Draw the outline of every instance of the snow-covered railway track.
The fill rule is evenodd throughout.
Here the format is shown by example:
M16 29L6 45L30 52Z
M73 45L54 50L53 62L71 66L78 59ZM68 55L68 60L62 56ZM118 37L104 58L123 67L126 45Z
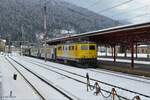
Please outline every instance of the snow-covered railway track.
M70 76L65 74L63 74L60 72L53 69L55 69L65 72L76 76L81 77L85 79L87 78L84 76L70 71L62 69L63 68L59 68L51 65L47 65L47 64L36 61L31 61L33 62L29 61L25 60L28 62L43 68L54 72L58 74L59 74L72 79L82 83L85 84L87 83L80 80L77 78L71 77L71 75ZM134 93L134 94L148 98L150 98L150 96L137 92L127 89L117 86L103 82L102 81L91 78L90 79L91 81L98 82L109 86L114 87L118 89L120 89L124 91ZM125 97L118 95L124 99L128 99L126 98ZM109 92L105 90L104 90L102 91ZM48 67L45 67L46 65ZM45 66L43 66L44 64Z
M37 64L33 62L28 61L30 62L28 63L31 63L45 69L58 74L62 76L66 77L73 80L83 84L86 85L87 84L86 81L83 81L81 80L70 76L59 72L52 69L48 68L45 67L40 65L41 64ZM120 100L131 100L127 98L118 94L116 95L120 98L122 99ZM101 90L107 93L111 94L111 91L106 90L101 88ZM85 76L81 76L77 74L72 73L75 75L77 75L83 78ZM15 59L11 58L13 60L17 62ZM93 85L89 85L93 87L95 86ZM27 60L26 62L28 62ZM18 63L19 63L19 62L18 61ZM21 63L20 62L20 64L21 64Z
M52 81L51 83L49 80L47 80L43 77L37 73L36 73L31 70L27 68L23 65L17 61L9 57L12 61L8 60L8 58L6 58L9 63L16 69L27 82L27 84L28 82L31 86L38 94L42 99L43 100L47 100L47 97L44 97L40 92L42 91L37 90L35 86L33 85L32 84L21 72L20 70L19 72L19 68L18 70L12 62L13 61L19 65L27 71L34 75L35 76L43 82L58 92L59 92L59 94L63 95L64 99L65 100L75 100L73 99L78 100L80 100L78 98L70 96L70 94L68 94L64 91L58 87L54 86ZM48 99L50 99L49 97Z
M96 69L88 69L89 71L92 71L92 72L97 72L97 73L107 74L107 75L111 75L111 76L119 77L120 78L120 77L125 79L129 79L129 80L137 81L137 82L142 82L142 83L150 84L150 78L146 78L146 77L140 77L140 76L136 76L136 75L129 75L129 74L125 74L120 72L112 72L112 71L104 70L104 71L100 71ZM57 68L58 67L52 66L52 65L48 65L49 66L53 67L53 68L59 69L59 70L62 70L67 72L70 73L71 72L73 75L74 73L72 73L71 71L65 70L60 68ZM140 78L140 79L148 80L148 81L143 81L143 80L140 80L135 78ZM34 61L38 63L42 63L37 61ZM42 64L46 65L47 66L47 64L43 63ZM130 78L130 77L134 77L134 78ZM76 73L75 73L76 74ZM128 77L129 76L129 77Z
M31 87L39 96L42 100L46 100L43 96L36 88L33 84L32 86L32 82L31 84L30 81L19 71L11 61L6 58L6 59L15 70L20 74L23 78Z
M150 84L150 82L137 79L136 78L140 78L146 80L150 80L150 79L142 77L141 77L134 75L124 74L120 72L120 74L118 71L119 74L116 73L118 72L113 72L112 74L112 71L104 70L106 71L101 71L97 69L89 69L87 70L95 72L109 75L117 77L121 77L122 78L131 80L144 83L149 84ZM134 77L134 78L130 78L130 77ZM128 78L128 76L129 76L129 77Z

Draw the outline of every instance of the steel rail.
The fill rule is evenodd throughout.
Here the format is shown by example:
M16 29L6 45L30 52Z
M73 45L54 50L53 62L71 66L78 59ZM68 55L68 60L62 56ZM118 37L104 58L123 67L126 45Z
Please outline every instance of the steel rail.
M35 63L31 62L29 63L31 63L38 66L48 70L54 72L58 74L66 77L70 79L74 80L83 84L87 84L87 83L79 80L75 78L69 76L56 71L48 68ZM117 96L125 100L131 100L127 98L117 94ZM111 92L107 90L101 89L103 91L107 93L111 93ZM89 86L93 86L95 85L91 85ZM86 78L85 76L84 78Z
M90 78L90 80L95 81L107 85L107 86L115 87L115 88L121 89L121 90L128 91L128 92L134 93L134 94L137 94L144 97L143 97L150 98L150 96L149 95L146 95L141 93L130 90L95 79L92 78ZM54 68L74 75L76 75L83 78L86 78L87 77L73 72L69 71L60 68L58 68L51 65L47 65L47 64L42 63L43 65L51 67L51 68ZM37 62L37 61L33 61L38 63L41 64L40 62ZM30 63L36 64L36 63L30 62ZM42 67L44 68L44 66L42 66L40 65ZM45 67L46 69L48 69L47 67ZM28 61L29 62L29 61ZM38 66L39 66L39 65Z
M23 65L17 61L10 57L8 57L19 65L21 66L28 71L34 75L38 78L45 83L50 86L61 94L65 97L69 99L69 100L73 100L73 98L69 96L65 93L55 86L48 82L44 79L32 71L27 68Z
M5 57L5 58L14 69L19 73L22 77L31 87L41 98L42 100L46 100L47 99L43 97L45 96L41 96L43 95L31 84L33 83L29 83L31 82L18 70L12 62Z

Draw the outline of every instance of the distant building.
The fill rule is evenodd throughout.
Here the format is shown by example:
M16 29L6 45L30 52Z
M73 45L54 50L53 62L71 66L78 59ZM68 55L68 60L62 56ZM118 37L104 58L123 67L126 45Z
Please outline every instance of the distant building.
M138 46L138 53L144 53L145 54L150 53L150 46L148 45L149 46L145 45L142 45Z
M76 31L72 29L70 30L59 30L55 37L64 37L72 35L76 33Z
M150 45L138 45L137 49L137 53L142 54L150 54ZM107 53L113 53L113 48L109 47L107 47L107 48L103 46L99 48L99 52L106 52L107 49ZM120 46L116 46L116 53L122 53L124 52L120 52ZM126 52L129 53L131 53L131 51L129 47ZM134 47L134 53L136 53L136 47Z
M76 31L72 29L70 30L61 30L60 33L63 34L75 34L76 32Z

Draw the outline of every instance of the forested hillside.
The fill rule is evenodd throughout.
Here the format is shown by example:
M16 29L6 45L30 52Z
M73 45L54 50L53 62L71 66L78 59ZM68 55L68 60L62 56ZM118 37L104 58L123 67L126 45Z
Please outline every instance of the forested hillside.
M11 35L11 40L22 40L35 41L36 35L34 34L38 34L43 32L43 7L44 3L43 0L0 0L0 32L2 37L4 38L8 36L9 35ZM48 33L49 37L52 37L59 33L60 30L75 30L76 33L80 33L90 31L97 30L109 27L115 26L119 24L118 22L104 16L100 15L99 15L88 10L71 4L63 1L64 0L47 0L47 25Z

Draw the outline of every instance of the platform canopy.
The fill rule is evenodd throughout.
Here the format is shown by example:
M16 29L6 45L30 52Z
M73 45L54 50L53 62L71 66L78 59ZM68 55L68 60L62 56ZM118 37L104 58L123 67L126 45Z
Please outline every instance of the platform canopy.
M67 36L68 37L64 37L52 39L47 41L47 43L51 45L56 44L57 44L67 41L72 40L76 41L79 40L77 41L83 40L87 40L95 42L99 44L110 45L127 44L132 43L130 42L139 43L150 43L150 22L146 23L145 23L133 25L128 25L116 27L109 28L107 29L103 29L101 30L88 32L80 34Z

